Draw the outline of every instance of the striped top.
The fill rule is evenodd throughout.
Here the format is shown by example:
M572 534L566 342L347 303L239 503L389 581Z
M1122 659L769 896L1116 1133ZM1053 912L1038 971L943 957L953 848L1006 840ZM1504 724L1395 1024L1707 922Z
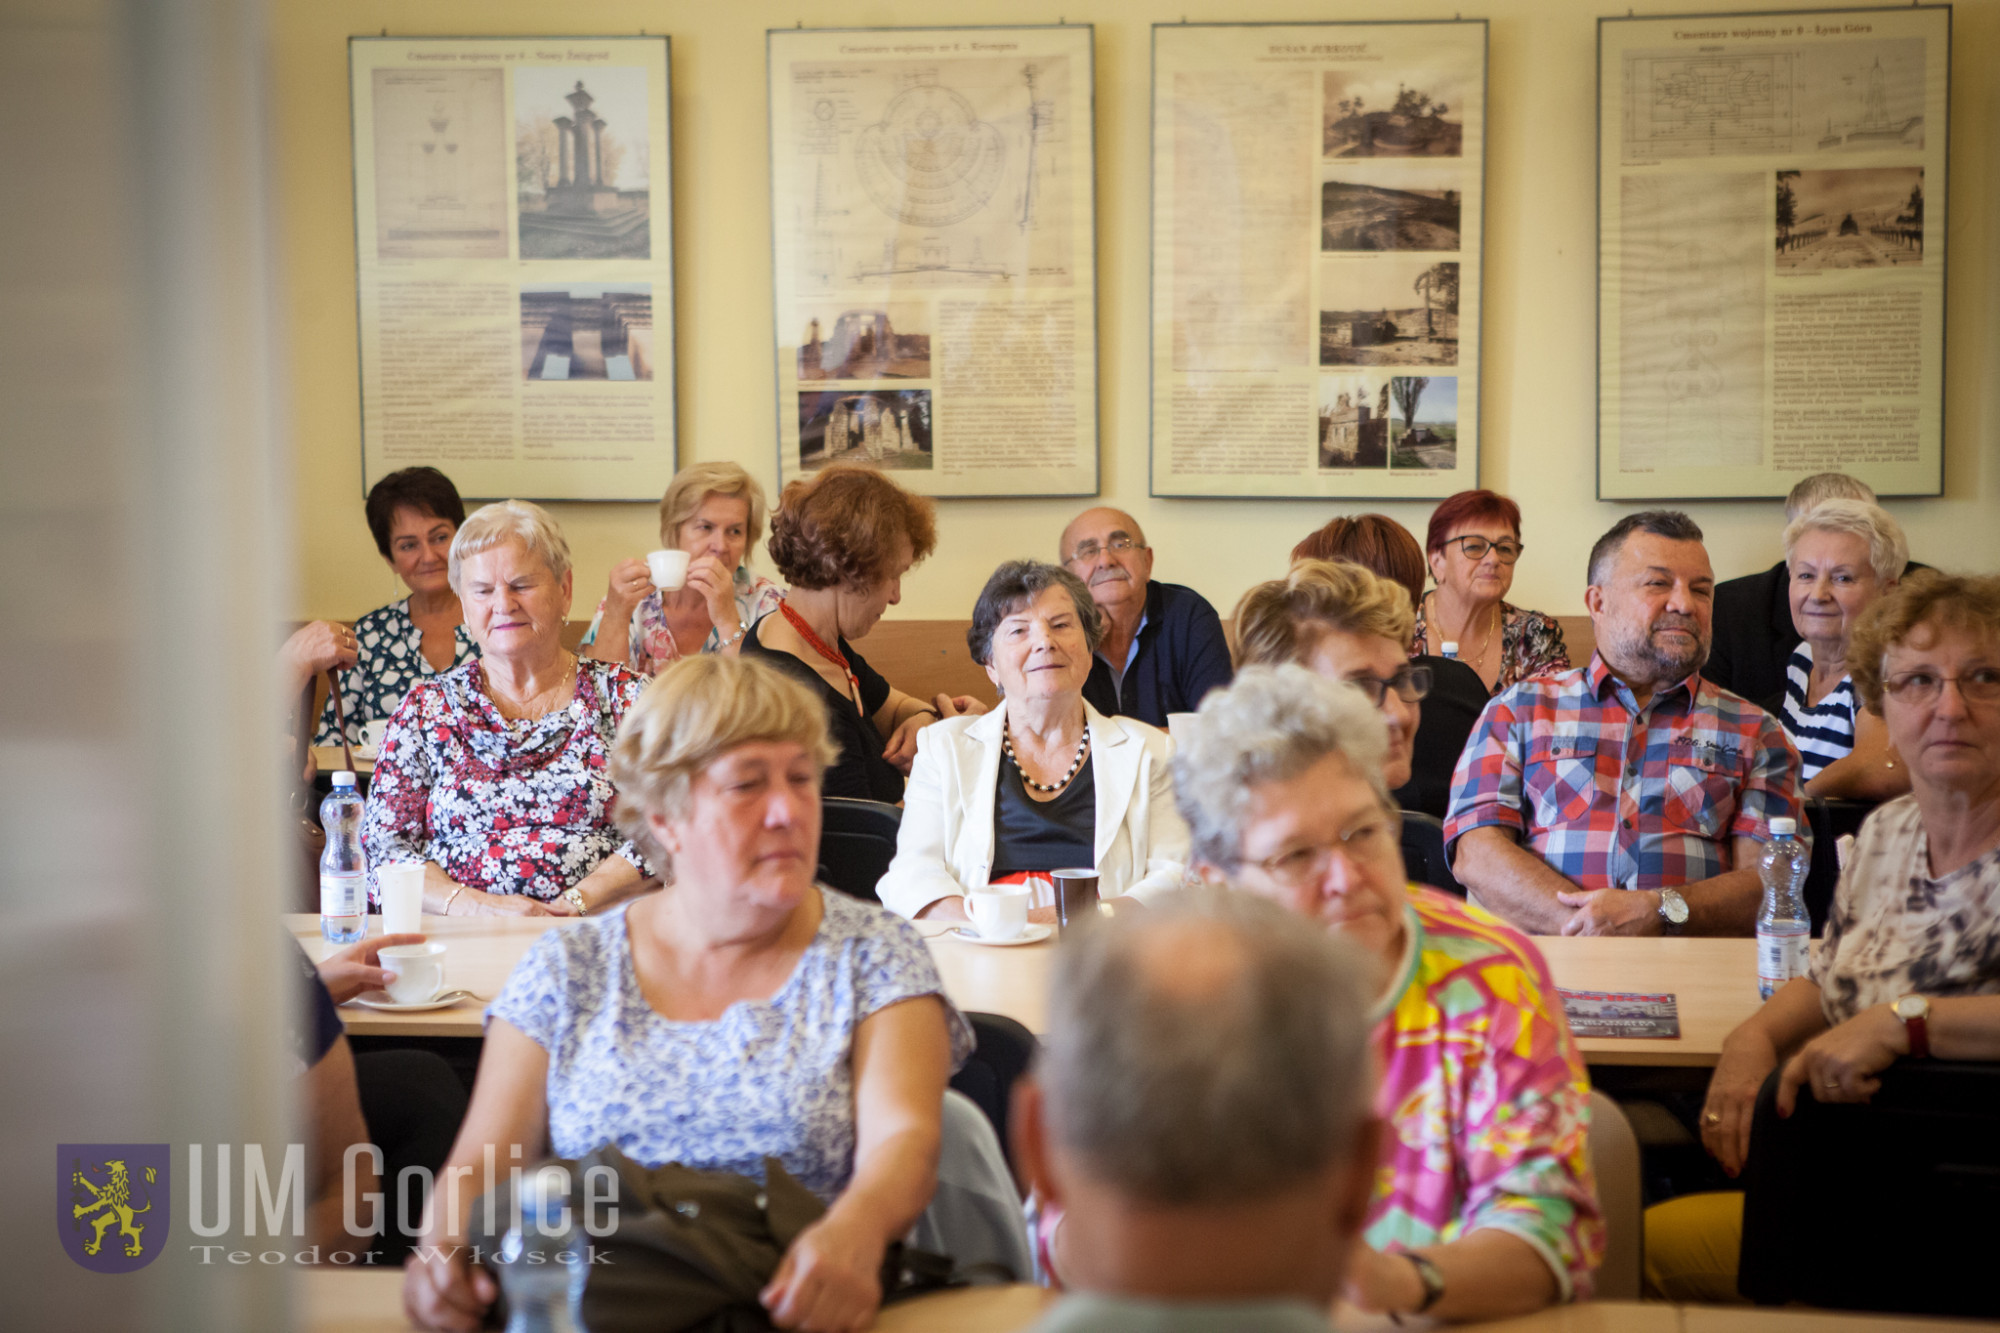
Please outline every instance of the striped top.
M1806 704L1812 662L1808 648L1802 644L1789 658L1785 694L1780 717L1802 760L1801 781L1809 781L1831 764L1851 753L1855 742L1856 700L1851 676L1846 676L1815 705Z

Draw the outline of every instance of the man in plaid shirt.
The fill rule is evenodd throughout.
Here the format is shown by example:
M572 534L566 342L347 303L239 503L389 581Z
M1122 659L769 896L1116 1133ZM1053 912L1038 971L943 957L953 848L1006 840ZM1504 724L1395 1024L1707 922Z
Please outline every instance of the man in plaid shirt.
M1478 903L1531 933L1749 935L1762 897L1756 862L1772 816L1792 817L1805 838L1798 755L1776 718L1698 675L1710 648L1714 580L1698 526L1678 511L1629 514L1599 540L1591 552L1586 600L1598 644L1588 667L1518 683L1487 705L1458 763L1444 834L1457 876Z

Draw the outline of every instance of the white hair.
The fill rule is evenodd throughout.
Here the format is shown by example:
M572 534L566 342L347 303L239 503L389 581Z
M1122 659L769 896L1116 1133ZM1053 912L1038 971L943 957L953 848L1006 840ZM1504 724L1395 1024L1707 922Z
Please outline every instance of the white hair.
M510 499L486 505L469 516L454 538L449 551L448 580L455 594L460 592L463 561L511 540L519 540L531 554L541 559L558 582L572 569L570 549L561 528L547 511L532 502Z
M1869 562L1878 581L1885 585L1900 579L1908 563L1908 547L1904 532L1897 520L1874 503L1848 499L1823 501L1790 522L1782 536L1787 566L1791 562L1796 544L1806 532L1818 531L1859 536L1868 542Z
M1824 472L1805 477L1795 484L1787 495L1785 510L1788 523L1796 520L1819 505L1830 500L1856 500L1872 504L1877 499L1874 491L1866 483L1846 474L1837 472Z

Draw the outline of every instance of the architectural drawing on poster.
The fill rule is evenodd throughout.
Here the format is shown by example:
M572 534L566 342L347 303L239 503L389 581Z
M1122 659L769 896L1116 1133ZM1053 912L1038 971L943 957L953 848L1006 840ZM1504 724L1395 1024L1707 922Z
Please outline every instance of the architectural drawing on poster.
M891 284L900 289L995 285L1067 285L1073 281L1068 58L1060 55L1025 59L974 57L928 61L811 61L791 65L793 180L811 185L796 196L799 275L808 291Z
M499 70L446 70L376 69L372 72L372 96L376 258L381 259L442 259L507 258L508 252L502 76Z
M1787 151L1791 146L1797 122L1796 98L1797 52L1762 51L1753 53L1696 55L1649 53L1627 54L1625 72L1624 142L1626 160Z
M1811 141L1797 147L1853 153L1898 149L1922 150L1925 142L1924 109L1925 42L1921 37L1882 41L1833 43L1804 52L1800 108L1803 134Z

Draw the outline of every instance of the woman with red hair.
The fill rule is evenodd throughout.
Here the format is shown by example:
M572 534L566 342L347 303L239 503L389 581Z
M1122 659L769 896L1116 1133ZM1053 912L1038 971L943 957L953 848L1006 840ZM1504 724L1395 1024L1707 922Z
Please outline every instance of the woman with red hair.
M1526 678L1569 669L1570 663L1560 627L1553 617L1505 602L1522 549L1519 506L1512 500L1487 489L1462 491L1444 500L1432 514L1426 540L1428 563L1437 586L1420 601L1411 654L1453 655L1474 669L1489 690L1496 692ZM1446 643L1456 644L1453 654L1443 652Z

